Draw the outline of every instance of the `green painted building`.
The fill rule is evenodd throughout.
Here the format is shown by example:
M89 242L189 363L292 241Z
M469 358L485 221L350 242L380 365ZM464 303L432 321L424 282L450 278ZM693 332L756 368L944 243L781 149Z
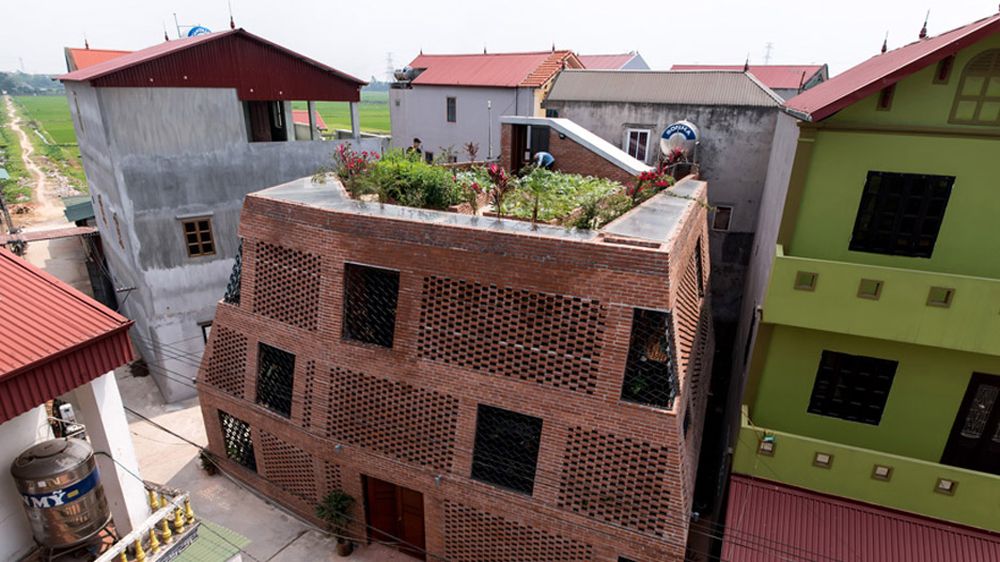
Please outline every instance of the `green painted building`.
M745 346L742 418L735 434L728 525L742 525L735 533L753 533L757 522L741 515L772 500L756 495L761 481L786 498L773 504L774 512L794 512L782 501L822 506L813 509L830 514L833 536L841 524L869 512L910 525L949 526L949 534L972 537L990 556L964 559L1000 559L1000 538L981 531L1000 532L1000 14L885 52L788 101L783 125L779 123L762 212L756 251L757 271L749 281L742 339ZM864 559L869 538L883 547L895 540L892 524L867 537L845 534L842 542L855 541L862 554L844 559ZM830 556L814 538L778 537L764 526L756 530L774 540ZM722 558L735 561L755 559L728 534ZM929 550L927 561L953 559Z

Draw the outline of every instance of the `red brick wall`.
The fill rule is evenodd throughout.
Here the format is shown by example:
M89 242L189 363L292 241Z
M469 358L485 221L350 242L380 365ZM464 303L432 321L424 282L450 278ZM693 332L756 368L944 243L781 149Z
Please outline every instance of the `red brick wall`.
M607 178L627 185L635 182L635 176L604 158L596 154L568 137L561 138L557 131L550 130L549 151L555 159L554 170L576 174ZM501 124L501 147L500 164L508 170L512 169L511 138L512 128L511 124Z
M671 240L661 250L565 240L330 212L249 196L246 201L240 231L244 239L241 305L219 305L199 384L210 450L225 458L217 411L222 410L251 425L258 468L257 474L228 462L234 474L306 517L312 517L313 501L337 484L358 500L351 536L365 537L362 474L414 489L424 495L427 550L456 561L494 559L615 561L619 555L639 561L682 560L702 423L711 349L706 304L697 291L695 244L706 239L705 208L693 203ZM533 495L510 492L470 478L478 404L488 404L544 419ZM620 401L633 307L673 309L681 392L670 411ZM378 348L341 339L344 262L363 263L401 272L393 349ZM292 415L288 420L254 403L259 341L296 354ZM446 307L441 291L506 291L567 323L498 306L492 315ZM494 342L480 350L470 339L430 337L443 323ZM292 261L311 275L284 274L285 292L275 287L276 269ZM690 408L691 428L685 438L682 419ZM296 295L279 306L273 299Z

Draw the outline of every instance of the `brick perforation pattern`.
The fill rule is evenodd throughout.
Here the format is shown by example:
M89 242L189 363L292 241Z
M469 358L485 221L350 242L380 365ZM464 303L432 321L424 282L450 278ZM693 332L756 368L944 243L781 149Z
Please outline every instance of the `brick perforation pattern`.
M330 394L325 402L326 438L370 449L396 457L402 460L442 470L450 470L454 451L459 401L455 397L407 384L334 367L331 371L330 385L323 388Z
M692 252L691 257L686 266L677 291L677 299L675 308L674 321L679 372L691 374L691 362L701 321L702 298L699 291L697 278L699 269L697 262L699 252ZM688 387L691 389L693 381L688 378Z
M295 250L258 241L256 250L254 312L293 326L312 331L318 330L321 259L319 255Z
M296 446L287 443L268 432L261 430L260 457L264 477L287 493L311 505L315 505L318 500L314 463L310 454Z
M664 536L670 525L669 469L671 465L667 449L636 439L576 427L571 429L567 442L557 505L572 511L642 532Z
M341 469L339 465L330 462L323 460L325 461L321 461L323 466L323 479L321 499L334 490L343 489Z
M444 525L445 557L452 562L507 562L516 560L538 562L584 562L592 559L593 549L591 545L536 528L451 501L444 501Z
M214 329L212 334L210 356L207 367L204 372L204 382L209 385L225 392L238 398L244 398L246 377L247 338L242 333L220 326Z
M417 353L421 358L476 370L481 372L535 382L553 387L592 394L594 390L605 329L607 310L598 300L538 292L434 276L424 277Z

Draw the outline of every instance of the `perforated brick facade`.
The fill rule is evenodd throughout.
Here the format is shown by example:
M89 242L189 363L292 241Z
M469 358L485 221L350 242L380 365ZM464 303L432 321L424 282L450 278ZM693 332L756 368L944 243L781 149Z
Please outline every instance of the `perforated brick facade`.
M422 493L426 551L454 561L617 561L619 556L641 562L683 560L713 345L707 303L698 287L707 286L708 263L698 266L696 245L706 238L705 206L690 202L664 240L636 244L599 235L589 239L506 232L337 211L271 199L264 193L246 198L240 232L245 244L240 303L219 305L199 384L210 450L225 460L226 452L218 410L236 417L251 428L257 469L223 460L233 474L309 519L316 500L333 489L343 489L357 499L350 535L366 541L371 506L366 500L366 476ZM480 405L542 420L528 494L472 478ZM676 397L665 407L622 401L622 390L635 308L670 312L673 324L668 347L676 363ZM391 347L344 338L345 263L399 272ZM290 417L255 403L260 342L295 355ZM693 197L705 199L702 185Z

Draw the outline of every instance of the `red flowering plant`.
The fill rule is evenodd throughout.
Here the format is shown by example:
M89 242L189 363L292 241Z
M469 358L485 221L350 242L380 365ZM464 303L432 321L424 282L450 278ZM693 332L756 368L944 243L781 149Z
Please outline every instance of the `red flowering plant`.
M379 159L380 155L376 152L363 151L359 152L355 151L349 143L345 143L338 146L334 155L335 166L335 172L340 179L344 182L348 189L353 191L355 180L368 172L373 164Z
M487 170L491 183L487 191L492 201L497 216L501 217L503 213L503 208L502 206L504 197L517 186L516 180L513 180L504 168L495 163L489 165Z
M675 182L674 178L667 172L667 165L662 163L655 169L643 172L638 176L635 183L626 188L626 194L631 198L633 205L637 205L661 191L672 186Z
M473 214L477 214L479 207L480 197L485 191L482 185L489 183L483 181L481 170L471 169L458 172L452 177L459 196L462 201L470 206Z

